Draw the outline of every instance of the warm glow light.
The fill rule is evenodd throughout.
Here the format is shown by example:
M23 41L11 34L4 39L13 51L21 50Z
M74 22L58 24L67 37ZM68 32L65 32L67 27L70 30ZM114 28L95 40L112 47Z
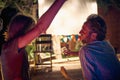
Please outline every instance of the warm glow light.
M43 8L45 1L46 0L38 0L39 11L38 9L39 18L42 14L43 14L43 12L44 6Z
M88 16L89 15L92 13L97 13L97 6L96 2L89 2L89 0L67 0L60 10L57 14L55 18L52 22L46 33L54 35L53 40L53 46L54 52L57 56L56 57L60 59L61 55L60 40L59 35L65 35L78 34L84 22ZM52 3L51 1L55 1L53 0L38 0L39 6L39 17L49 8ZM64 40L66 41L66 37Z
M97 13L97 6L96 2L90 2L87 0L68 0L62 7L58 13L50 26L47 31L47 33L49 33L55 35L65 35L78 34L84 21L86 20L86 17L92 13ZM47 3L47 0L46 1L44 0L38 0L39 2L39 16L40 16L49 8L52 3Z

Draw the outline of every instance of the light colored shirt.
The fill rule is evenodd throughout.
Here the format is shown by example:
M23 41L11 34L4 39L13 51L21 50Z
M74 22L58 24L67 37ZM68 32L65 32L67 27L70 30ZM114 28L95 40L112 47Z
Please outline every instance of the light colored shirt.
M95 41L93 42L88 44L82 47L79 52L79 55L81 63L82 70L83 74L84 80L120 80L120 63L117 57L116 56L115 52L111 45L106 41Z

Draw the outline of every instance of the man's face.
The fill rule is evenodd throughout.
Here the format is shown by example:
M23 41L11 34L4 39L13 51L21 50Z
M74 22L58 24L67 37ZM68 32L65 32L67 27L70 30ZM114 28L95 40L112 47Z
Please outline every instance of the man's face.
M90 25L87 21L87 23L85 22L82 27L81 31L79 32L81 40L83 43L87 43L91 42L92 38L91 40L91 34Z

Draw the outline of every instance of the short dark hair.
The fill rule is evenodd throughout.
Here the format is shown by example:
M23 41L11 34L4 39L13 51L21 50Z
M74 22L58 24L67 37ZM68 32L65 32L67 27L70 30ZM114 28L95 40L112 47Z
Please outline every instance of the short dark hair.
M100 16L96 14L92 14L90 15L89 15L86 22L90 22L90 26L92 31L96 33L97 33L97 40L101 41L105 39L106 37L107 27L105 22L103 18Z

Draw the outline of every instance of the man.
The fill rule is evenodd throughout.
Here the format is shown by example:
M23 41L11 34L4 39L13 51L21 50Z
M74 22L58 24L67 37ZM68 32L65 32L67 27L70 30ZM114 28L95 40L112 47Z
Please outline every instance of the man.
M118 59L115 54L115 52L113 48L110 44L110 43L105 40L106 36L104 35L106 35L106 31L107 27L106 24L103 19L99 16L95 14L93 14L89 16L88 17L86 21L83 25L81 31L79 32L81 36L81 40L85 45L80 49L79 54L81 64L84 80L120 80L120 63Z
M80 34L80 38L83 44L83 45L79 52L79 56L82 70L84 80L120 80L120 63L118 59L115 54L115 52L113 48L109 42L105 40L106 36L106 32L107 28L105 21L99 16L95 14L91 14L93 15L88 16L87 20L85 22L82 27L81 31L79 32ZM71 79L64 67L61 67L61 71L62 75L67 79L65 80L71 80Z

